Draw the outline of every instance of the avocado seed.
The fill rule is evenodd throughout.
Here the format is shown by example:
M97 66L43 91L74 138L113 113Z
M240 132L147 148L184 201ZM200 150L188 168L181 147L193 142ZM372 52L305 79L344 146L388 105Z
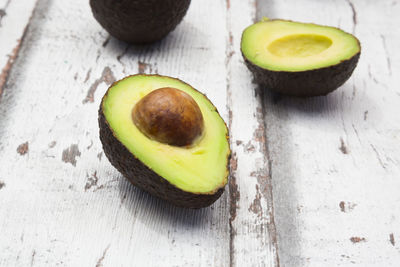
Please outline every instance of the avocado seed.
M200 108L192 97L183 91L174 88L164 87L153 91L141 99L134 107L132 111L132 118L134 123L143 134L150 138L159 142L175 146L191 146L197 138L201 136L204 128L204 123L202 114Z

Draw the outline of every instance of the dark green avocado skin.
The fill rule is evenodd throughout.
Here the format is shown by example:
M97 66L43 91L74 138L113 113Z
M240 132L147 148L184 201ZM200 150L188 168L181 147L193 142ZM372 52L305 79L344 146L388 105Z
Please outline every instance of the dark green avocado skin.
M357 65L361 53L358 53L348 60L343 61L335 65L323 68L305 71L292 72L280 71L274 71L262 68L249 61L242 52L245 63L254 76L254 81L259 84L264 86L269 89L281 94L301 97L318 96L326 95L333 91L345 83L349 79Z
M138 159L116 138L105 117L102 109L103 101L101 101L100 107L98 113L99 133L105 155L113 166L134 185L146 191L155 196L165 200L177 206L196 209L210 206L213 203L224 193L224 187L220 188L213 194L197 194L184 191L176 187L150 169ZM230 154L228 155L228 163L229 165ZM226 169L230 169L228 165ZM110 88L116 84L114 83Z
M191 0L90 0L90 4L94 17L101 25L105 29L114 37L123 41L134 44L143 44L158 41L164 37L176 27L185 15L190 4Z

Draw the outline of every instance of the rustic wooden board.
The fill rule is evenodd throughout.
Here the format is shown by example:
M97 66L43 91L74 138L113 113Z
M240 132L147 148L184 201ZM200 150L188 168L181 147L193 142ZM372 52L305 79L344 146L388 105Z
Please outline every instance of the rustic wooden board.
M209 0L194 1L183 23L163 41L151 46L130 46L112 38L93 20L88 3L76 0L66 1L39 0L34 15L29 19L37 1L0 0L0 26L0 92L4 90L0 100L0 266L319 266L398 266L400 259L400 193L400 152L399 83L400 57L396 51L400 44L398 32L400 1L304 0L258 1ZM133 187L111 166L103 154L98 138L97 109L100 99L112 81L137 72L176 76L204 92L215 104L231 129L232 158L230 183L221 199L210 208L194 211L174 207ZM242 29L263 16L319 23L340 27L357 35L363 44L361 60L352 78L337 91L325 97L300 99L278 96L253 84L251 75L244 65L240 52L240 38Z
M270 152L276 227L278 234L280 266L399 266L400 260L400 167L400 126L399 107L400 95L399 80L400 54L396 52L400 44L399 26L400 1L394 1L316 1L294 1L285 0L259 2L259 17L280 18L338 26L358 36L362 45L362 56L353 77L337 91L327 96L309 99L298 99L277 96L270 93L265 94L265 106L268 147Z
M16 61L9 75L0 104L0 219L0 266L53 265L78 266L210 266L277 265L277 260L269 181L265 151L261 99L251 88L251 77L242 62L239 51L240 32L255 18L255 5L253 1L238 3L226 1L194 1L184 22L165 40L152 46L131 46L111 38L93 19L88 4L77 1L58 1L40 0L38 4ZM133 187L112 167L104 156L98 137L97 110L100 99L112 81L137 72L156 73L178 77L206 93L232 128L231 136L233 144L232 179L227 191L218 202L209 208L195 211L176 208Z

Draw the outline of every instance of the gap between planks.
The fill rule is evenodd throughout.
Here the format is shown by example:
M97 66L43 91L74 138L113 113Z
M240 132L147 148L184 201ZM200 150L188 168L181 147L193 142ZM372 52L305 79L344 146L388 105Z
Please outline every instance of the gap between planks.
M263 212L263 208L260 203L260 198L264 197L267 204L266 211L267 209L269 219L267 223L261 222L262 226L261 228L266 227L268 234L268 238L273 248L274 253L272 263L275 266L280 266L279 259L277 235L274 217L274 210L272 190L272 177L271 162L266 135L265 109L263 89L257 86L255 90L254 101L258 103L255 113L257 125L252 141L259 144L259 148L263 157L263 161L267 166L253 173L257 180L257 193L253 202L250 206L249 211L251 210L255 213L259 213L261 217L266 216ZM231 82L232 76L232 59L235 53L240 54L240 51L235 51L234 42L241 42L237 35L237 29L232 28L232 20L235 14L232 10L234 5L230 0L226 0L227 18L227 33L228 31L226 50L226 63L227 75L226 80L228 119L228 123L230 131L230 136L231 148L234 148L235 134L232 130L233 120L233 91ZM238 265L235 258L235 244L236 230L233 224L237 216L237 210L239 207L239 202L241 195L236 175L236 171L238 167L238 159L235 149L232 149L232 153L230 163L230 168L231 176L229 182L229 196L230 216L229 220L230 240L229 244L230 254L229 264L232 266ZM252 21L256 23L257 15L258 0L254 0L249 3L252 7ZM265 262L258 262L258 264L265 264ZM236 140L237 144L243 141ZM261 234L261 238L265 238Z
M8 80L9 73L10 73L14 63L16 60L18 56L20 49L22 45L28 28L31 22L34 13L38 4L38 0L35 0L35 2L31 11L29 15L29 18L27 23L24 27L21 37L18 39L17 43L8 55L8 59L4 66L2 68L0 74L0 99L1 97ZM0 23L2 22L3 18L7 15L6 11L2 9L3 10L2 15L0 18ZM5 8L4 9L10 5L11 1L12 0L9 0L6 4ZM1 23L0 26L1 28Z

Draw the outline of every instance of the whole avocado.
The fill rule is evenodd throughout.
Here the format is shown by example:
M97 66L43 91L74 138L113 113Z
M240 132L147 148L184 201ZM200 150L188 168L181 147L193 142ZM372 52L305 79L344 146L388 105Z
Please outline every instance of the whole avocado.
M155 42L163 38L178 25L185 15L189 7L191 0L103 0L90 0L90 4L94 17L101 25L105 29L114 37L123 41L134 44L142 44Z

